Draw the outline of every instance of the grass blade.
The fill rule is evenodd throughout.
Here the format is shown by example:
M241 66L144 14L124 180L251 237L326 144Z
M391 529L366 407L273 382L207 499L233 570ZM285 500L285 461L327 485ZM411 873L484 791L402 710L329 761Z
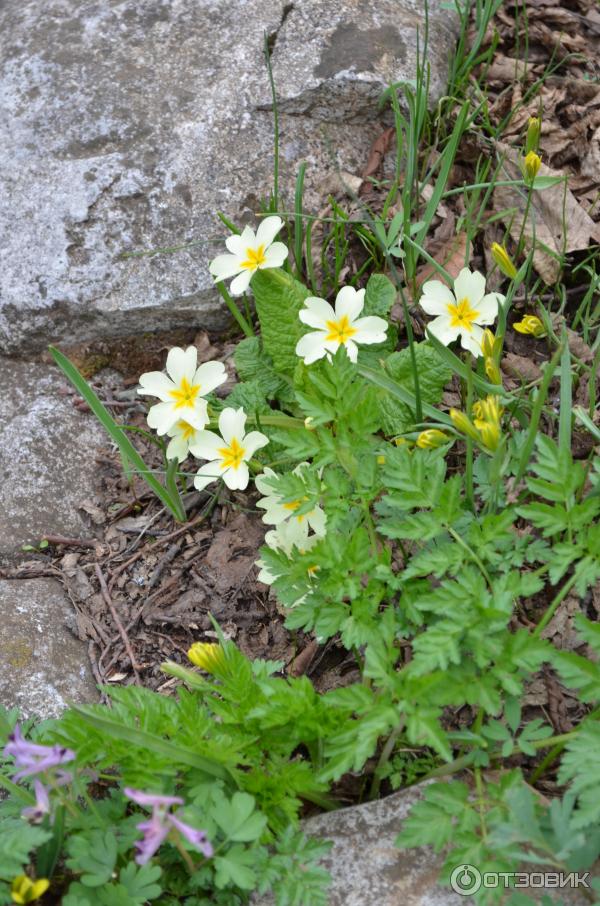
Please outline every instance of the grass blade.
M49 349L55 362L81 395L114 442L118 447L124 462L128 462L132 470L142 477L156 495L178 521L185 522L186 514L180 500L173 497L169 492L151 473L141 456L129 439L126 433L116 422L85 379L65 355L51 345Z
M191 749L181 746L134 726L130 727L115 721L97 711L95 706L80 705L72 708L81 718L110 736L138 748L142 748L168 758L175 764L184 764L202 771L213 778L234 780L232 772L221 764L203 756Z

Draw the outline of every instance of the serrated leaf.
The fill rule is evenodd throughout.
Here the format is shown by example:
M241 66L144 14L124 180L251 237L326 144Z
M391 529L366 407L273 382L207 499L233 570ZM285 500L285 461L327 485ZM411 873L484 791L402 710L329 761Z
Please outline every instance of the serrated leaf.
M381 274L372 274L369 279L366 287L364 308L360 316L375 316L386 318L390 311L395 301L397 293L395 287L385 275Z
M419 388L422 402L431 405L436 405L441 401L444 386L450 380L452 373L450 369L441 359L433 347L428 342L414 343L414 350L419 381ZM400 401L389 396L383 396L380 401L384 432L389 435L402 433L412 427L415 417L412 409ZM385 371L388 376L414 394L415 388L413 361L408 347L389 356L386 360Z
M271 357L275 371L285 373L292 376L299 360L295 350L296 344L306 330L298 316L304 302L311 294L307 288L282 270L276 269L266 269L255 273L251 284L261 328L261 333L265 352Z
M87 887L98 887L110 880L115 866L117 855L117 841L113 832L96 830L90 833L72 836L67 842L67 850L69 854L66 864L74 873L79 874L82 884Z

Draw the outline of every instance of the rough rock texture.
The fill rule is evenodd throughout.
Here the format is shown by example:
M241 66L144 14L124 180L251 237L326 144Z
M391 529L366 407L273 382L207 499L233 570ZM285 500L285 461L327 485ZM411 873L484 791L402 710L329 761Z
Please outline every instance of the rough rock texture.
M24 717L35 715L43 718L56 717L72 702L97 700L98 694L89 669L84 645L71 634L65 625L72 608L59 583L52 579L0 580L0 649L2 653L2 668L0 672L0 704L10 708L16 706Z
M265 30L271 38L274 66L283 106L295 115L281 115L281 177L288 207L298 162L308 161L307 202L322 195L316 182L330 179L337 169L360 174L381 124L362 119L373 114L372 102L389 79L413 78L415 26L423 20L421 0L346 0L337 6L311 0L289 4L278 0L166 0L6 0L0 7L0 170L0 246L4 257L0 277L0 351L18 353L39 350L50 340L71 342L190 325L218 327L227 319L206 268L224 231L214 215L220 209L238 221L249 220L271 188L273 167L273 126L262 49ZM443 83L457 17L433 1L430 16L432 36L429 58L435 87ZM168 255L122 258L121 253L193 242L193 248Z
M333 847L321 863L333 877L329 891L328 906L463 906L474 901L472 897L460 895L437 883L443 861L430 847L405 850L395 847L394 842L409 811L422 794L423 786L416 786L377 801L317 816L302 822L303 829L312 836L333 842ZM572 906L583 906L587 902L582 889L564 889L559 892L561 901ZM251 901L254 906L274 906L271 897L254 897ZM522 871L538 871L539 866L522 866ZM524 891L535 896L542 891ZM550 889L545 892L554 896L556 892Z
M60 534L78 537L89 536L90 532L76 508L93 493L98 468L95 457L100 447L109 444L108 437L93 416L81 414L73 407L72 398L64 395L65 379L51 366L0 359L0 385L3 389L0 399L0 485L2 489L2 506L0 510L0 556L18 553L24 543L41 540L45 534Z
M277 36L272 58L273 70L281 111L329 122L361 123L378 117L378 101L383 91L393 83L403 80L414 81L417 69L417 28L420 36L420 56L422 61L425 29L425 4L419 0L350 0L337 4L324 0L301 0L286 7L287 12ZM445 66L456 36L454 17L442 14L433 3L429 25L429 52L427 57L432 64L431 94L435 99L444 91L447 73Z

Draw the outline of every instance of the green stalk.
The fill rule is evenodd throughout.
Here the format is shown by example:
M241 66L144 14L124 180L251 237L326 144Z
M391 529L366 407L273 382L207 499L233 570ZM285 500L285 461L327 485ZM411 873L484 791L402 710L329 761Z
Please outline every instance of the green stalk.
M216 283L216 287L238 325L246 337L250 337L254 336L254 331L251 325L244 316L238 306L230 295L222 281Z

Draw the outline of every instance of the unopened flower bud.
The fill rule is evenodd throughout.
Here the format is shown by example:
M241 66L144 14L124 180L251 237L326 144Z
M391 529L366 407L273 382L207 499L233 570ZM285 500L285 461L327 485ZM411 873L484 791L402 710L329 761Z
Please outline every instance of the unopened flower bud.
M438 429L427 429L420 433L416 442L416 446L423 449L435 449L447 443L450 438L442 431Z
M220 644L212 643L194 643L188 651L187 656L192 663L206 672L216 674L223 671L225 663L224 651Z
M507 252L506 248L498 243L493 243L491 247L491 254L493 259L503 274L511 279L515 278L517 274L517 269Z
M486 375L491 382L497 384L502 384L502 379L500 371L498 366L493 358L486 357L485 362L485 369Z
M468 436L476 442L479 438L476 428L464 412L454 409L450 409L449 414L452 421L455 427L459 432Z
M531 150L524 158L522 164L523 173L525 178L528 183L533 183L534 180L541 166L541 160L537 153Z
M525 154L527 155L532 151L537 152L539 146L539 142L541 129L541 119L538 117L529 117L525 146Z

